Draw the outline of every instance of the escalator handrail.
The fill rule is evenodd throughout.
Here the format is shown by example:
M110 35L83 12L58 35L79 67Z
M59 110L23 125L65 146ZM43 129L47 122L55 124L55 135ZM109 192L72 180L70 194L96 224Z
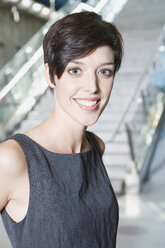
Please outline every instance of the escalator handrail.
M0 102L9 92L19 81L25 74L35 63L42 55L42 47L40 47L34 54L28 62L24 64L18 72L8 84L8 85L5 86L0 92Z

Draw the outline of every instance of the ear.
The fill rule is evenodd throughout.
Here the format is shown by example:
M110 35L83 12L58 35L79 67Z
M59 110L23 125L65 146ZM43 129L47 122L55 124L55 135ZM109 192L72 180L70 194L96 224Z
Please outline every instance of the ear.
M55 88L55 84L52 83L50 79L49 70L48 62L47 64L46 62L44 66L45 70L45 77L48 84L50 88L54 89Z

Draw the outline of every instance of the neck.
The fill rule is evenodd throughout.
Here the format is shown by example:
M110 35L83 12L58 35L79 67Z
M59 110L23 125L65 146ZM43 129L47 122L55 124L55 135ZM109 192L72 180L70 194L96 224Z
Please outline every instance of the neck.
M44 130L44 135L43 140L46 136L47 141L46 142L51 150L54 150L55 152L64 153L77 153L87 151L89 148L89 144L88 142L85 134L86 128L73 120L69 121L64 118L61 120L58 115L57 119L55 113L52 113L48 119L40 126L42 126L42 130Z

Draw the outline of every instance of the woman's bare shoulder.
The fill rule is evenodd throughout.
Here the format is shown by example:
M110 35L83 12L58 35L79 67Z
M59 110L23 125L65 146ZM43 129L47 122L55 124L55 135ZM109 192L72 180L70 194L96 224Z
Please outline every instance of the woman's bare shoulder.
M20 179L26 170L26 167L24 155L19 145L16 141L12 140L8 140L1 143L0 144L0 211L5 206L10 199L10 195L11 195L17 180Z
M23 170L24 168L24 164L25 160L23 152L20 146L15 140L10 139L1 143L0 144L0 164L1 172L5 171L11 173L18 173L18 172Z

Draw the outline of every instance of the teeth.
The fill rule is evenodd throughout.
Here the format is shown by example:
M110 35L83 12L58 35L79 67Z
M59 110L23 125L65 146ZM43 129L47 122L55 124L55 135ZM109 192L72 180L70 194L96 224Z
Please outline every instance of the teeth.
M76 103L77 102L82 105L89 106L90 107L96 104L98 102L96 101L92 101L82 100L76 99Z

